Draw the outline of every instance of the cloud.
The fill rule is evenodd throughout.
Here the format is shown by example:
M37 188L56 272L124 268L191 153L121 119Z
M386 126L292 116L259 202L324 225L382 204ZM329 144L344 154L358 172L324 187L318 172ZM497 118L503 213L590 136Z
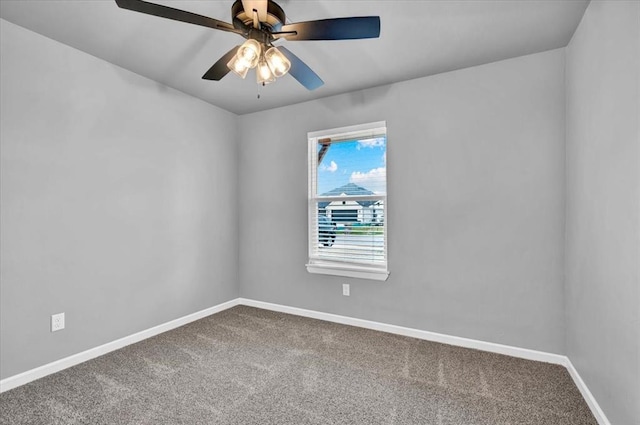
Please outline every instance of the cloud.
M386 193L386 167L379 167L366 172L354 171L350 177L350 182L376 193Z
M385 138L381 137L379 138L366 139L358 140L357 150L358 149L366 147L370 148L379 147L384 147L385 143Z
M326 164L321 165L321 170L325 171L334 172L338 169L338 166L336 162L335 161L331 161L329 166L325 165Z

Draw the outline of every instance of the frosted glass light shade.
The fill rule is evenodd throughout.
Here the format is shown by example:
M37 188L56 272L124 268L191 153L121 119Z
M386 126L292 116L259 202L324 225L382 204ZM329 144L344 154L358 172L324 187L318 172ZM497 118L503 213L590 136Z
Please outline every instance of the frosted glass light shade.
M258 63L256 70L257 80L258 83L267 84L272 82L276 80L276 78L271 71L271 70L267 63L263 58Z
M257 64L260 57L261 52L261 48L260 43L252 39L248 39L250 40L245 41L238 50L237 56L248 64L248 68L254 68Z
M249 65L246 61L236 55L227 63L227 67L243 79L245 78L247 74L249 69Z
M264 56L267 63L271 71L275 77L281 77L286 74L289 70L291 66L290 62L276 47L272 47L268 50L267 50Z

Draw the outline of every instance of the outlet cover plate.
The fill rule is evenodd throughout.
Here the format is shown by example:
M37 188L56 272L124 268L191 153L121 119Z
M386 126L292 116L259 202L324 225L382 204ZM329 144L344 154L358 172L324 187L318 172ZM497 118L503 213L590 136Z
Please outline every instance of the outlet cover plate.
M53 332L61 330L65 328L65 312L61 313L55 314L51 316L51 332Z
M350 296L350 284L343 284L343 295L346 296Z

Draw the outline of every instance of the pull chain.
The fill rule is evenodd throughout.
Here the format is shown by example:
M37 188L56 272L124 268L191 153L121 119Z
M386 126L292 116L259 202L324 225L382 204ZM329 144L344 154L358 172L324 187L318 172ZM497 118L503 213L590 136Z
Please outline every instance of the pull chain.
M265 82L262 82L262 83L258 85L257 95L257 99L260 99L261 97L260 90L260 86L264 87L266 85Z

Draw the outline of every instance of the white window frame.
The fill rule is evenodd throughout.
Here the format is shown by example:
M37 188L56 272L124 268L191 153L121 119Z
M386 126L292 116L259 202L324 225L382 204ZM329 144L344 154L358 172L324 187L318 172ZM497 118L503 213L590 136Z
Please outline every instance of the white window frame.
M388 212L387 191L382 195L348 197L352 200L377 200L382 199L384 203L384 219L383 223L384 241L384 264L365 264L347 261L333 261L322 258L314 254L319 243L318 236L318 213L317 202L324 201L344 200L344 197L326 197L317 195L317 177L318 161L317 146L318 140L328 138L335 140L345 140L362 139L387 134L385 121L371 123L311 132L308 133L308 239L309 261L306 265L308 272L320 274L385 281L389 277L388 262Z

